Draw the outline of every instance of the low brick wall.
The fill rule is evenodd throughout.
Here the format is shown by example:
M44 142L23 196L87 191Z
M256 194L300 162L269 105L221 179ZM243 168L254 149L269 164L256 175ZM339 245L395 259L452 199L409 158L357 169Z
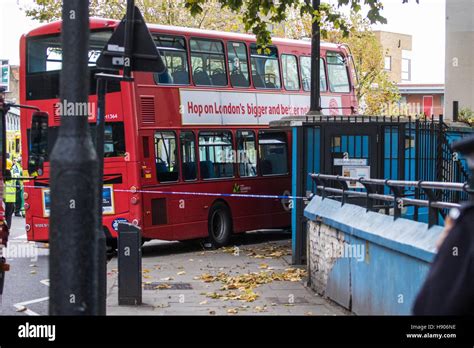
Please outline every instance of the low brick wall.
M394 220L393 217L373 212L366 212L365 208L348 204L341 206L340 202L315 196L305 210L305 215L308 219L308 268L311 287L318 293L335 301L356 314L363 315L405 315L410 314L416 296L428 272L430 263L435 255L435 243L443 229L437 225L429 229L426 224L403 219Z

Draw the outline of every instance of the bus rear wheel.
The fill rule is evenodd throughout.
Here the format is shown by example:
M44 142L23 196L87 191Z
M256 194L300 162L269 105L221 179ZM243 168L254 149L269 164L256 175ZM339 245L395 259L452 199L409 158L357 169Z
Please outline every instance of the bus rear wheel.
M209 213L208 224L208 229L209 237L210 241L214 247L220 247L224 246L228 244L232 233L232 223L229 209L223 202L218 202L213 205Z

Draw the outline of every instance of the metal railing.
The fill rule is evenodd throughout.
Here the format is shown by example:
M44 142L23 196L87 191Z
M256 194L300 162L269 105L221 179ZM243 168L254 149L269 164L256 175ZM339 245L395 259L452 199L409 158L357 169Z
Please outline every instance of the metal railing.
M350 198L360 198L365 199L365 208L372 211L383 209L388 214L392 208L394 219L402 217L402 209L411 206L417 208L421 207L428 208L428 224L430 227L439 223L439 215L446 216L440 212L455 208L460 208L460 202L448 202L441 200L443 191L462 192L472 196L474 192L467 183L436 182L430 181L409 181L359 178L345 177L336 175L316 174L310 174L310 176L315 183L316 189L316 194L320 193L323 199L327 197L329 193L334 195L330 198L340 199L342 204L346 203ZM427 199L412 198L414 190L418 190L422 192ZM392 194L385 194L381 193L385 187L389 188ZM364 188L356 188L359 183ZM418 213L413 215L418 218ZM356 186L351 188L349 185Z

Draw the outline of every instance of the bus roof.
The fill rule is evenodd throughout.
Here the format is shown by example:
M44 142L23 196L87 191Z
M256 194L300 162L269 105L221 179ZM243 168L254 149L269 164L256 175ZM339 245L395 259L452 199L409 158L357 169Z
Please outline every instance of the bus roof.
M256 39L255 35L221 31L192 28L176 26L153 24L147 24L151 32L161 32L171 34L176 34L187 35L191 34L213 38L229 39L238 40L255 41ZM50 23L42 25L32 30L25 35L28 37L45 35L55 33L59 33L61 29L61 25L62 21L55 21ZM90 29L110 28L114 28L119 25L119 20L92 17L90 20ZM282 44L307 47L311 47L311 42L304 40L298 40L274 37L272 40L274 44ZM337 49L341 47L341 45L325 42L321 42L321 47L328 48Z

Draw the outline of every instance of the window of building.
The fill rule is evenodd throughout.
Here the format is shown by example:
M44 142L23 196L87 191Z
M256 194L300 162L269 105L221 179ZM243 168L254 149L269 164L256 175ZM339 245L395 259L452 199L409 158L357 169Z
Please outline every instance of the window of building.
M305 91L311 91L311 57L307 56L300 56L300 61L301 79L304 92ZM320 89L322 92L327 91L327 79L326 75L325 62L321 57L320 62Z
M182 131L180 135L181 149L181 157L183 177L184 181L191 181L197 179L197 162L196 158L195 137L193 132L189 131Z
M242 177L252 177L257 175L257 156L256 145L255 132L248 130L237 131L237 159L239 171L239 175Z
M392 63L391 56L385 56L384 59L384 70L389 71L393 70L392 69L392 65L391 67Z
M298 74L298 67L297 60L296 56L292 55L285 55L287 54L281 56L282 64L282 72L284 84L286 90L299 90L300 86Z
M329 84L331 92L342 93L346 93L350 92L350 85L348 72L344 57L340 54L336 52L327 52L326 58L327 58Z
M199 145L200 167L201 179L210 179L232 177L234 176L234 163L232 139L232 133L227 131L207 131L199 133Z
M155 75L155 82L162 84L189 85L189 76L187 54L185 39L181 37L161 35L154 37L155 44L166 67L165 71Z
M411 81L411 59L405 58L404 58L402 60L402 70L401 75L402 81Z
M230 75L230 80L233 87L249 87L250 83L249 78L249 72L247 52L246 46L244 43L234 42L227 42L228 58L228 63Z
M194 39L190 39L192 74L194 83L199 86L227 86L227 78L225 58L224 48L222 42L216 40Z
M179 171L177 160L178 156L177 151L178 151L177 146L176 134L171 131L160 131L155 133L155 162L158 181L163 182L169 182L178 181Z
M271 175L288 174L288 166L287 145L286 134L282 132L260 131L259 134L259 157L261 173L263 175Z
M250 45L251 59L251 67L253 83L256 88L260 88L277 89L281 88L278 54L277 48L273 46L269 46L266 50L260 48L255 44Z

